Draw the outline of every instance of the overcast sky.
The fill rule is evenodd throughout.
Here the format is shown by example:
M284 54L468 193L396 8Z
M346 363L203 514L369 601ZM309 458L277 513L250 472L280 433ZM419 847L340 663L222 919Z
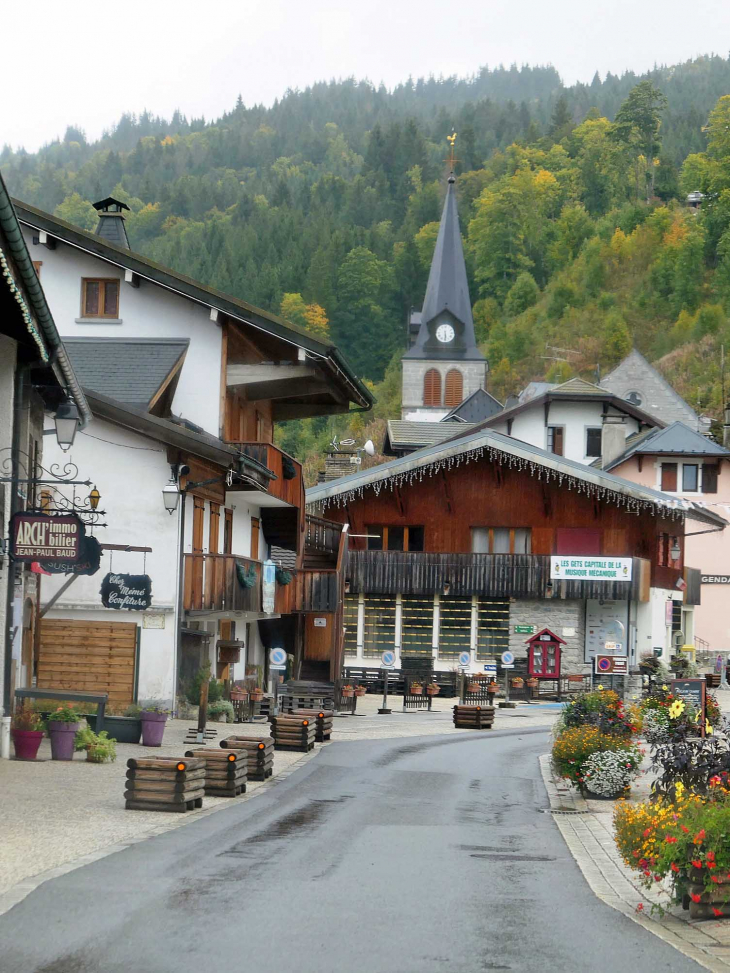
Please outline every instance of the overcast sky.
M179 0L36 0L32 3L7 0L3 10L3 73L5 93L0 111L0 142L33 150L63 133L68 123L80 125L92 140L127 111L138 113L145 109L169 117L176 107L189 116L213 118L232 106L240 91L246 104L269 103L288 88L304 87L317 80L353 76L392 86L408 77L474 73L481 65L553 63L567 84L590 80L595 72L643 71L655 63L673 63L715 50L725 56L730 45L730 3L725 0L387 0Z

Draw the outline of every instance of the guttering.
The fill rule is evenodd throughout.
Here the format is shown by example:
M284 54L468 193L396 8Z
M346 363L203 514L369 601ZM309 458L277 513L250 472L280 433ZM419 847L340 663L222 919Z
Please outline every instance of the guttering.
M52 366L61 386L67 390L77 407L80 417L80 429L85 428L93 417L90 407L74 373L46 300L43 290L40 284L19 225L18 219L3 180L0 175L0 227L3 231L9 251L17 268L24 289L32 306L35 317L52 352Z

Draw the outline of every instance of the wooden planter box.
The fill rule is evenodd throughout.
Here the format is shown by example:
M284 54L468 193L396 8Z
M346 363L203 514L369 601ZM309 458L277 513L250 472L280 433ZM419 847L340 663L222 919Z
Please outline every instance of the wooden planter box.
M235 797L246 792L247 779L248 759L246 752L238 749L230 750L206 748L186 751L185 757L201 758L205 763L205 795L210 796Z
M693 884L689 886L688 895L686 900L691 919L714 918L724 918L730 916L730 879L725 879L715 884L708 891L703 884ZM700 902L695 902L690 898L690 894L700 895ZM723 916L714 916L713 908L721 910Z
M453 707L453 722L455 727L477 729L488 729L492 728L494 720L494 706L486 706L461 705L458 704Z
M316 721L307 717L280 716L271 718L274 738L274 749L301 752L308 752L314 748L316 735Z
M128 759L124 794L126 809L183 813L188 810L202 807L205 790L205 759L185 757L180 759L166 758Z
M258 735L245 736L245 731L241 728L239 735L233 736L221 741L220 746L223 750L239 750L247 754L247 780L254 780L261 781L271 776L273 772L274 754L274 739L269 735L270 729L267 725L265 736Z
M316 724L316 733L315 738L317 742L324 742L330 740L333 726L334 710L321 710L297 709L291 711L291 716L295 717L313 719Z

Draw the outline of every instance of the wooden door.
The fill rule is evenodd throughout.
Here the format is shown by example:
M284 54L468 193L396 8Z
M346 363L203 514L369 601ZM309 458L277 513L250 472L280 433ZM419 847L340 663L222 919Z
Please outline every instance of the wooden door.
M224 548L223 553L228 555L232 554L232 526L233 512L231 509L225 508L224 513Z
M204 521L204 499L194 496L192 540L192 553L202 556L193 558L193 604L198 605L202 604L204 566L203 551Z
M208 547L209 553L214 554L218 553L219 549L220 513L220 505L216 503L210 502L210 509L209 536L209 542Z
M42 619L40 630L37 684L39 688L60 689L83 692L107 692L111 704L127 705L134 701L137 629L134 622L94 622L66 619Z

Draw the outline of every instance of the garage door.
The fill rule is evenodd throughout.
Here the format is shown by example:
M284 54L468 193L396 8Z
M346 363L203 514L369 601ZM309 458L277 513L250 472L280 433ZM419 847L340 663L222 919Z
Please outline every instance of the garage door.
M137 626L133 623L108 623L58 619L44 619L41 624L37 679L38 688L66 689L82 692L107 692L112 703L123 705L131 703L134 697Z

